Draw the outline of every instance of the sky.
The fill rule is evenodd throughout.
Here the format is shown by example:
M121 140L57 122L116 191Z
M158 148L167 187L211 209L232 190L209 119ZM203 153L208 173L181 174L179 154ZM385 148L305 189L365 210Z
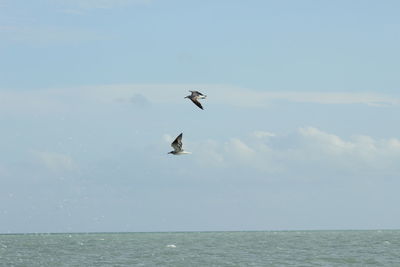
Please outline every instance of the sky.
M400 88L399 63L400 31L399 2L387 0L319 1L312 0L258 1L218 0L214 1L142 0L0 0L0 229L0 233L198 231L369 229L399 229L400 177ZM184 148L193 154L181 156L169 155L170 144L182 131ZM202 111L185 98L189 90L197 90L207 95Z

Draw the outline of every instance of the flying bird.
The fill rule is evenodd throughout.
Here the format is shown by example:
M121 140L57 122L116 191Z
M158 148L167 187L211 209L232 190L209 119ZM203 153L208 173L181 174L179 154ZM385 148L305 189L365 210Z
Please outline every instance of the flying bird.
M186 154L190 154L190 152L184 151L182 147L182 139L183 133L181 133L171 144L171 145L174 150L169 152L168 154L179 155Z
M184 97L187 98L188 98L196 105L201 109L203 109L203 107L199 101L197 100L201 99L205 99L206 97L206 95L204 95L201 93L197 91L190 91L191 93L191 95Z

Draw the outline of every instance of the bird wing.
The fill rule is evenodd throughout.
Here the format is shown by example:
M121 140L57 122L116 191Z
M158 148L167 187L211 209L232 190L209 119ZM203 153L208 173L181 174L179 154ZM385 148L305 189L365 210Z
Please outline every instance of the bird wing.
M201 109L203 110L203 108L200 102L195 98L190 98L192 102L196 105Z
M183 136L182 132L171 144L171 145L176 152L182 151L182 134Z
M203 94L197 91L189 91L193 94L190 96L194 97L201 96L205 96Z

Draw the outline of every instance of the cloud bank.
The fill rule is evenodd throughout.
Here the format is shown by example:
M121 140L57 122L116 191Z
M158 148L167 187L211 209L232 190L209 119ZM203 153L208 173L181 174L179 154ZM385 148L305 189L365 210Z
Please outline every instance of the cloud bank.
M251 172L256 176L260 174L270 176L295 176L300 174L304 177L313 177L322 176L326 173L343 173L355 176L383 175L393 175L400 172L400 141L397 137L381 139L368 135L355 135L347 138L322 130L324 126L320 123L303 123L314 127L303 127L296 130L289 128L290 134L280 134L269 129L256 130L265 113L259 109L274 110L273 102L283 100L292 103L304 102L325 105L343 105L383 103L397 107L400 99L395 96L364 93L275 92L271 91L262 92L233 86L210 84L114 84L94 86L20 91L0 90L0 117L12 119L18 114L19 119L40 120L48 116L51 122L64 126L69 123L72 130L67 137L56 131L53 140L63 140L75 135L91 151L106 151L117 144L120 152L132 145L138 140L146 140L143 145L154 145L157 136L165 141L165 148L155 147L166 152L170 149L169 144L183 128L175 129L185 124L186 129L195 129L184 139L187 150L193 152L193 159L201 166L211 169L240 169ZM219 126L220 120L227 117L214 113L201 113L202 117L193 116L187 113L182 114L180 105L189 105L183 98L189 89L196 89L208 94L207 105L215 108L215 113L220 111L242 117L243 127L238 127L234 117L227 120L224 126L236 132L225 132L225 128L218 127L213 134L196 121L206 115L211 127ZM43 153L35 153L42 164L50 169L65 171L75 168L80 163L61 155ZM107 142L102 143L87 137L95 132L100 140L106 138ZM81 146L70 148L78 156L81 152ZM291 121L287 127L297 127L298 121ZM270 129L276 129L281 122L271 120L274 126ZM182 120L179 124L173 123L176 115ZM252 118L252 123L245 124L249 113ZM102 155L92 154L97 160ZM253 110L243 116L246 109ZM170 117L165 111L168 106ZM25 151L34 148L26 146ZM286 118L290 119L291 114L286 114ZM374 110L381 107L369 107ZM100 143L105 147L96 147ZM44 146L38 149L46 151ZM118 131L108 129L123 129ZM193 136L197 133L202 136ZM242 136L245 131L248 135Z
M213 166L217 168L235 168L240 167L266 174L289 175L301 174L310 178L323 175L324 173L349 174L360 176L364 176L380 174L383 176L397 174L400 170L400 140L395 138L383 139L379 140L369 136L357 135L347 140L334 134L325 132L314 127L298 128L294 133L287 135L273 134L269 132L256 131L244 138L231 138L225 142L220 142L209 140L193 145L201 152L197 157L198 163L207 166Z
M0 110L20 110L32 111L46 109L50 111L60 109L60 106L66 106L65 99L73 99L84 105L89 103L98 105L111 104L118 102L130 102L137 105L148 106L152 103L157 104L182 104L182 97L188 93L187 91L193 89L205 92L209 95L208 102L219 105L246 108L268 108L276 101L286 101L289 103L305 103L329 105L343 105L362 104L376 107L391 106L400 106L400 97L389 95L373 93L352 93L330 92L310 92L260 91L232 86L216 84L112 84L108 85L86 86L70 88L61 88L26 91L0 90Z

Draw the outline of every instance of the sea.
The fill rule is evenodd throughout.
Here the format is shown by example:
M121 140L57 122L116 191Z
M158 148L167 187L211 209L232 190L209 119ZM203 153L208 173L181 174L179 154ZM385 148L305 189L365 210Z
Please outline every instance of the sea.
M227 232L174 232L152 233L76 233L54 234L6 234L0 235L0 266L24 266L28 267L61 266L161 266L187 267L194 266L198 267L223 266L400 266L400 230L383 230L349 231L281 231Z

